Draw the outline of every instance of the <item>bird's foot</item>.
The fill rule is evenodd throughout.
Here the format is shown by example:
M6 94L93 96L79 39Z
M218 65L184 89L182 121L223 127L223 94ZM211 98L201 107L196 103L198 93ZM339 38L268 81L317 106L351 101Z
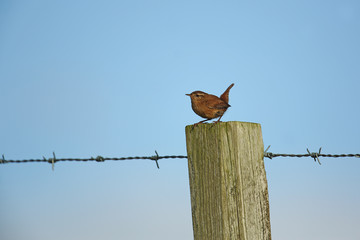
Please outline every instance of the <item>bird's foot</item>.
M216 121L212 122L212 123L210 128L214 127L216 125L218 125L216 124L222 121Z
M211 119L207 119L202 121L201 121L192 125L191 131L197 126L200 124L206 123L204 122L209 120Z

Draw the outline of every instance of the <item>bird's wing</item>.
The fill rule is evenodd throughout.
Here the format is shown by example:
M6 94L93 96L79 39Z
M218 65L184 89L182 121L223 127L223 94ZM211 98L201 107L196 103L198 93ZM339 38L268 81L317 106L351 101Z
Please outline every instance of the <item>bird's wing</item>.
M213 95L209 95L208 98L208 100L206 102L206 106L211 109L226 109L231 106L230 105L219 98Z

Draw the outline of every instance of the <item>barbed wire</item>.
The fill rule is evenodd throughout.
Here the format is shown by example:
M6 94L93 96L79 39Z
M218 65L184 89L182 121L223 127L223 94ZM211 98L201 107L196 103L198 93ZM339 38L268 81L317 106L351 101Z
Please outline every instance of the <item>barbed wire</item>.
M360 158L360 154L322 154L321 152L322 148L320 147L318 152L310 152L308 148L305 150L307 150L307 154L283 154L268 152L269 149L271 145L269 145L265 151L264 153L264 157L271 159L277 157L299 157L297 158L305 157L309 157L313 158L315 162L318 162L321 166L321 163L319 159L319 157L331 157L335 158L344 157L355 157Z
M34 159L12 160L6 160L3 153L2 158L0 158L0 164L11 163L19 163L40 162L46 162L52 164L52 168L54 169L54 165L56 162L67 161L75 161L79 162L92 161L100 162L109 161L133 160L151 160L155 161L157 167L159 170L159 165L158 160L162 159L177 158L187 158L187 156L178 156L174 155L168 156L159 156L156 150L155 153L157 155L149 156L144 156L122 157L105 157L101 156L86 158L56 158L55 153L54 151L53 154L53 158L47 158L43 157L42 159Z
M3 154L0 160L0 164L13 163L19 163L42 162L46 162L52 164L52 168L54 171L54 165L56 162L69 161L75 161L79 162L92 161L100 162L111 161L134 160L150 160L155 161L157 168L160 169L159 165L158 160L162 159L187 158L187 156L181 155L175 155L159 156L156 150L155 152L156 155L150 156L142 156L120 157L105 157L101 156L86 158L56 158L55 152L53 152L53 157L51 158L34 159L12 160L7 160ZM264 158L272 159L278 157L299 157L297 158L305 157L309 157L313 158L315 162L317 162L321 165L319 157L331 157L335 158L346 157L355 157L360 158L360 154L325 154L321 153L321 147L318 152L310 152L307 147L307 154L293 154L273 153L268 151L271 145L269 145L264 152Z

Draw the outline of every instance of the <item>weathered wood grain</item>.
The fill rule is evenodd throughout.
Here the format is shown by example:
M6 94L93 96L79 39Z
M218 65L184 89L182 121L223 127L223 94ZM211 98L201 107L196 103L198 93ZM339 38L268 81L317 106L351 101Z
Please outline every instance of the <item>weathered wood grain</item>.
M244 122L221 122L216 124L201 124L192 129L192 125L186 127L186 137L190 183L192 212L194 236L194 240L270 240L271 236L268 192L266 176L263 159L264 152L261 128L260 124Z

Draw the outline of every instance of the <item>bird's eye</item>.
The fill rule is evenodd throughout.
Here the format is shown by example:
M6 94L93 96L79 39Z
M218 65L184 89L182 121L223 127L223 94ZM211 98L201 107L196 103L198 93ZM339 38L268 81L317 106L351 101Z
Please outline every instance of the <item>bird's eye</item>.
M201 95L200 94L196 94L196 97L200 97Z

